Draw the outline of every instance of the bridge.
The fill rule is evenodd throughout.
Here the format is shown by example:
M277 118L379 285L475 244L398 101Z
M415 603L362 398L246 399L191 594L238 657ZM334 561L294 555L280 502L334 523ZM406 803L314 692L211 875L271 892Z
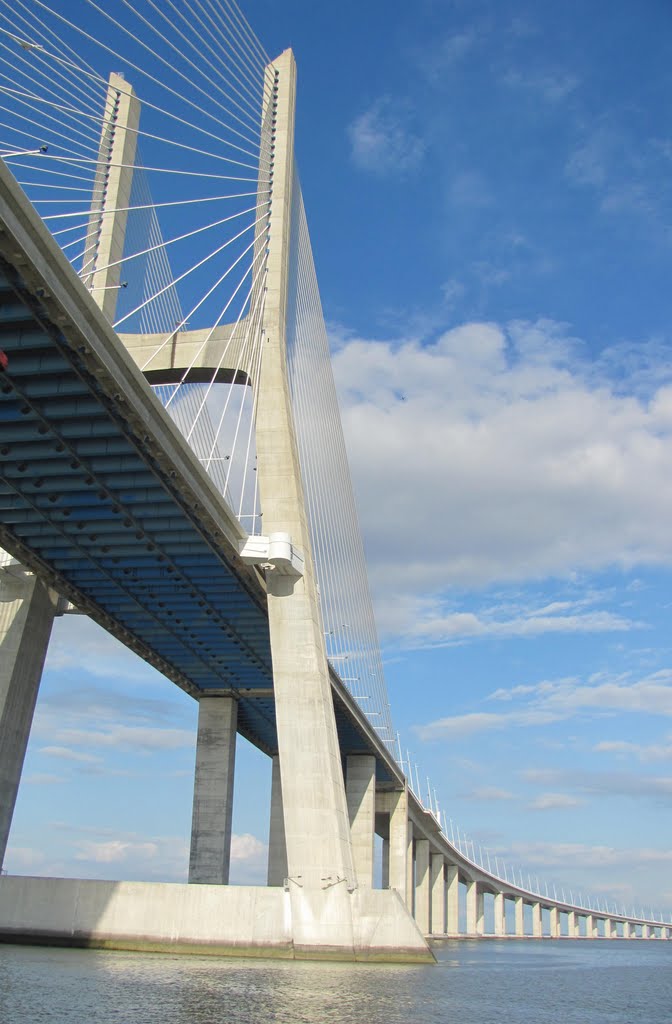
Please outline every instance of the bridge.
M43 19L45 4L34 3L31 18L4 35L17 65L13 85L3 89L8 107L0 181L0 386L0 610L0 857L4 856L53 619L73 608L87 614L199 702L199 717L188 885L4 877L0 878L0 939L102 946L365 960L432 960L428 937L483 936L491 918L493 935L670 939L672 923L579 904L519 885L468 856L444 831L438 810L407 777L392 725L371 608L294 152L295 63L290 50L269 62L238 11L229 5L196 32L202 46L206 28L219 32L229 58L206 78L227 100L228 119L198 129L198 144L181 141L190 122L178 112L173 84L167 101L156 96L154 75L145 81L146 99L118 72L104 77ZM269 757L272 786L267 887L228 886L236 738L239 732ZM151 199L150 171L231 182L234 213L164 239L159 215L184 201ZM145 112L158 111L179 127L170 152L200 163L150 166L139 157L139 143L167 144L160 132L143 128ZM191 285L191 272L225 250L227 263L213 272L214 285ZM184 240L192 263L176 274L165 253ZM215 251L204 257L195 236L213 226L218 231ZM188 42L185 7L173 28ZM225 174L207 170L209 158L228 161ZM381 877L375 867L375 836L382 838ZM189 279L186 316L177 286ZM58 14L59 29L78 29ZM84 125L89 149L77 148ZM191 108L205 109L204 89ZM205 200L191 197L188 216Z

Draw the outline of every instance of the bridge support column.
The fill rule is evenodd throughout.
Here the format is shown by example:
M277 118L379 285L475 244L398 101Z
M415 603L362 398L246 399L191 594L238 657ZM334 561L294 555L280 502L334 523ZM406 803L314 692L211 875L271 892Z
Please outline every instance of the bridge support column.
M442 935L446 933L446 887L444 863L444 855L432 853L430 865L431 873L431 933L435 935Z
M199 711L189 876L189 883L228 884L229 874L237 718L237 701L232 697L202 696L199 701Z
M416 839L415 846L415 920L424 936L430 933L430 860L429 839Z
M628 921L623 922L623 938L630 939L634 937L634 926Z
M520 938L525 936L525 931L524 900L522 896L515 896L515 935Z
M505 900L504 893L496 893L494 897L494 934L497 936L506 936Z
M390 845L389 838L383 838L382 845L381 885L383 889L388 889L390 886L389 863L390 865Z
M591 913L585 916L586 926L586 938L592 938L596 937L596 926L594 917Z
M412 868L412 847L409 855L409 836L408 803L407 791L403 790L393 795L394 802L389 819L389 887L397 890L409 909L412 909L412 894L408 886L409 860Z
M556 939L560 937L560 930L559 909L556 907L550 907L550 936Z
M642 938L646 939L650 939L652 936L652 930L648 924L644 924L642 927Z
M287 858L282 800L282 790L278 755L273 755L272 760L272 776L269 839L268 864L268 878L267 885L272 886L282 886L287 876Z
M532 932L534 938L542 938L542 908L539 902L532 903Z
M58 600L57 595L33 575L11 575L7 570L0 570L0 868L3 863L44 663Z
M446 864L446 932L450 935L455 935L459 934L459 875L457 865Z
M567 922L568 938L576 938L579 934L579 926L578 917L575 911L569 911L567 914Z
M346 760L346 793L352 841L354 865L359 886L373 887L375 817L375 784L376 760L374 755L349 755Z
M618 929L617 922L612 919L607 919L605 923L605 934L607 938L614 939L618 937Z
M482 936L484 932L484 902L483 893L475 880L470 880L467 884L467 934L471 936Z

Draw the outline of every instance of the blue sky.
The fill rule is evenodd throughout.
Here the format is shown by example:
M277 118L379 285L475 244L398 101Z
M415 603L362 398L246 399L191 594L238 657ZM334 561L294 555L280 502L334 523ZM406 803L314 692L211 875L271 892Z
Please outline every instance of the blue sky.
M668 627L672 554L672 373L670 369L670 286L672 231L669 6L662 2L576 3L400 2L328 5L250 0L243 9L271 55L293 45L299 68L297 151L384 651L394 721L423 776L429 773L445 813L494 853L558 883L625 903L672 907L669 865L672 860L672 653ZM9 869L109 877L184 878L186 866L196 712L194 703L78 616L57 623L12 833ZM240 881L261 879L266 837L267 762L241 742L235 815L234 876Z

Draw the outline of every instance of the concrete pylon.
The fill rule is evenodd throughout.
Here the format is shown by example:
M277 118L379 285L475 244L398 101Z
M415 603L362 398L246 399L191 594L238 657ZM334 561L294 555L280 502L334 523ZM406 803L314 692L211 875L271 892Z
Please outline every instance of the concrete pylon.
M17 565L15 574L0 568L0 868L3 863L44 663L58 600L58 596L31 573L26 573Z
M339 887L345 892L356 887L348 814L329 675L289 391L286 352L286 322L292 201L294 116L296 73L292 51L285 51L269 68L270 100L273 110L273 192L270 218L264 319L265 345L260 375L256 434L258 478L265 533L287 533L304 558L303 577L285 576L271 570L267 576L268 610L273 666L277 731L290 890L299 888L304 894Z
M132 88L121 75L112 73L109 80L103 125L99 145L99 157L94 184L92 210L89 222L82 271L83 281L108 320L113 323L121 277L121 267L132 186L140 111L140 104Z

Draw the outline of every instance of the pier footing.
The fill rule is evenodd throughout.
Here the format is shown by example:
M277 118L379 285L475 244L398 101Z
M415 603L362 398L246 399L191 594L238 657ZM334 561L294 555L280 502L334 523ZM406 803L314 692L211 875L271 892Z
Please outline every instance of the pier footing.
M263 887L105 881L4 876L0 880L0 941L4 942L208 955L380 962L434 962L434 956L395 890L355 890L352 894L335 887L308 894L276 887Z

